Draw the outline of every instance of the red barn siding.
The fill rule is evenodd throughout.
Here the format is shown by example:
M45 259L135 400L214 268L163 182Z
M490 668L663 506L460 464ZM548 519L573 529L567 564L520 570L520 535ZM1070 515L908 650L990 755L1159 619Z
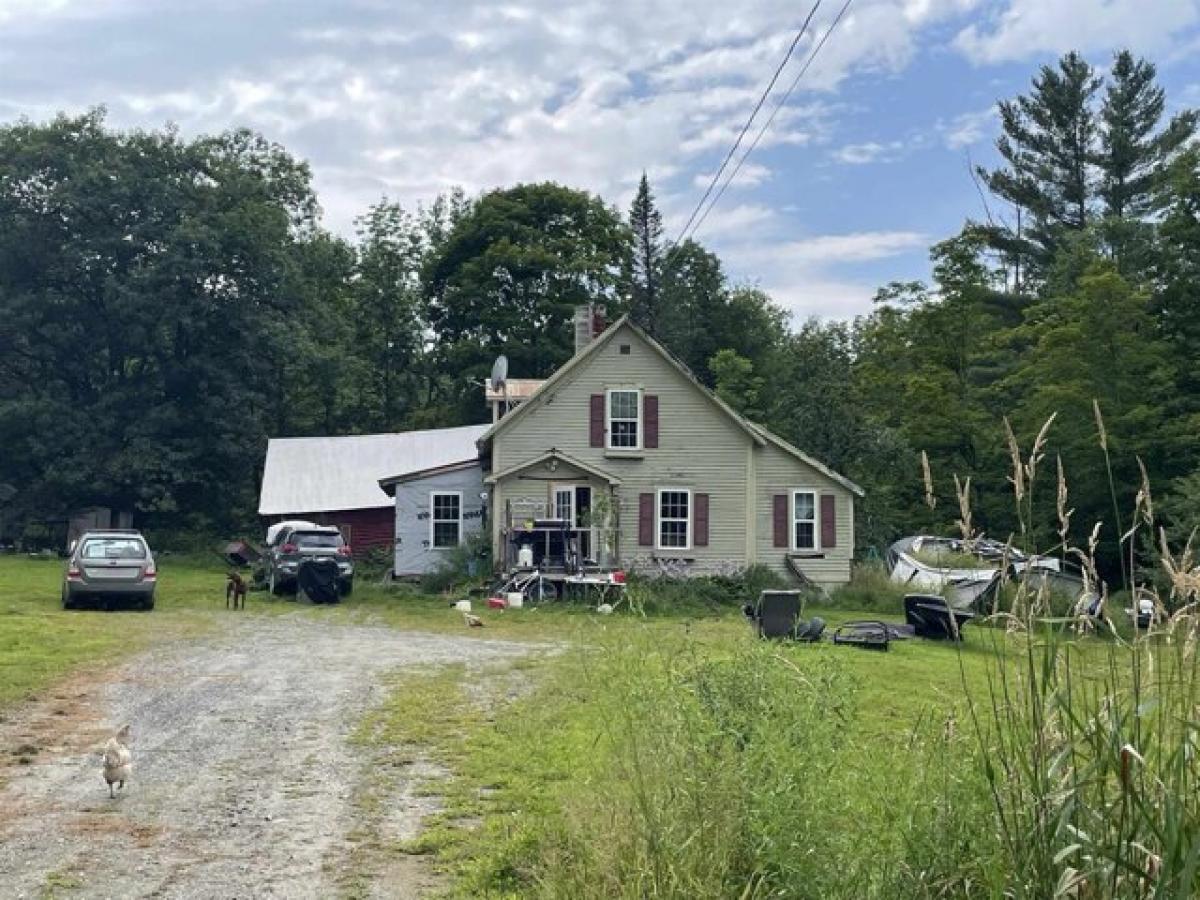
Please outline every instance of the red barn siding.
M299 512L271 518L275 521L290 519L302 519L325 525L333 525L339 527L355 553L381 547L389 551L393 548L395 525L395 511L393 507L324 512Z

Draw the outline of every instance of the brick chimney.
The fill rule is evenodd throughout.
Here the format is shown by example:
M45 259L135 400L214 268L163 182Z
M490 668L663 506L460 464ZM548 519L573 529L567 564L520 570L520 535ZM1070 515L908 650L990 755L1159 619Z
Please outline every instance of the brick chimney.
M603 304L590 303L575 308L574 315L575 353L579 353L596 337L604 331L607 326L605 315L606 310Z

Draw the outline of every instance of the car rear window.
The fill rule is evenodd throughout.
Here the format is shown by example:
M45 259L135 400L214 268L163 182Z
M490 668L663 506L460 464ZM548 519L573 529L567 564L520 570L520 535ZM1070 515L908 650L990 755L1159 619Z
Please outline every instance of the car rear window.
M295 544L300 548L340 548L343 544L343 539L339 533L296 532L292 535L291 542Z
M140 539L115 537L113 538L92 538L85 541L81 553L82 559L145 559L146 549L144 544Z

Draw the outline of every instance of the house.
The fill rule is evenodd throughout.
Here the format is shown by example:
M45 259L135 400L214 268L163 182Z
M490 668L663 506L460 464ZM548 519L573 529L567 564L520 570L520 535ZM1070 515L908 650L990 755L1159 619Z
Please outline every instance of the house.
M853 547L855 499L864 495L860 487L762 427L742 417L702 385L681 362L626 317L605 330L577 338L577 354L506 415L494 422L478 440L484 484L488 487L493 557L506 570L531 561L545 571L577 566L667 571L680 574L719 573L759 563L828 588L848 581Z
M379 485L381 479L477 459L476 442L487 426L464 427L395 433L324 437L278 438L269 440L260 495L259 514L271 522L287 519L301 519L338 526L346 540L356 551L392 547L396 529L396 516L393 498Z

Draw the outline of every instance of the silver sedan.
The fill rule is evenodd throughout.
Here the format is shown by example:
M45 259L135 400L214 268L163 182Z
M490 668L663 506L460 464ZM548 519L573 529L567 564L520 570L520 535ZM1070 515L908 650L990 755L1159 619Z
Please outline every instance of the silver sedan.
M76 608L89 598L99 601L109 609L115 600L127 598L134 601L143 609L153 609L158 568L144 538L137 531L96 531L84 533L73 546L64 575L62 590L62 604L65 609Z

